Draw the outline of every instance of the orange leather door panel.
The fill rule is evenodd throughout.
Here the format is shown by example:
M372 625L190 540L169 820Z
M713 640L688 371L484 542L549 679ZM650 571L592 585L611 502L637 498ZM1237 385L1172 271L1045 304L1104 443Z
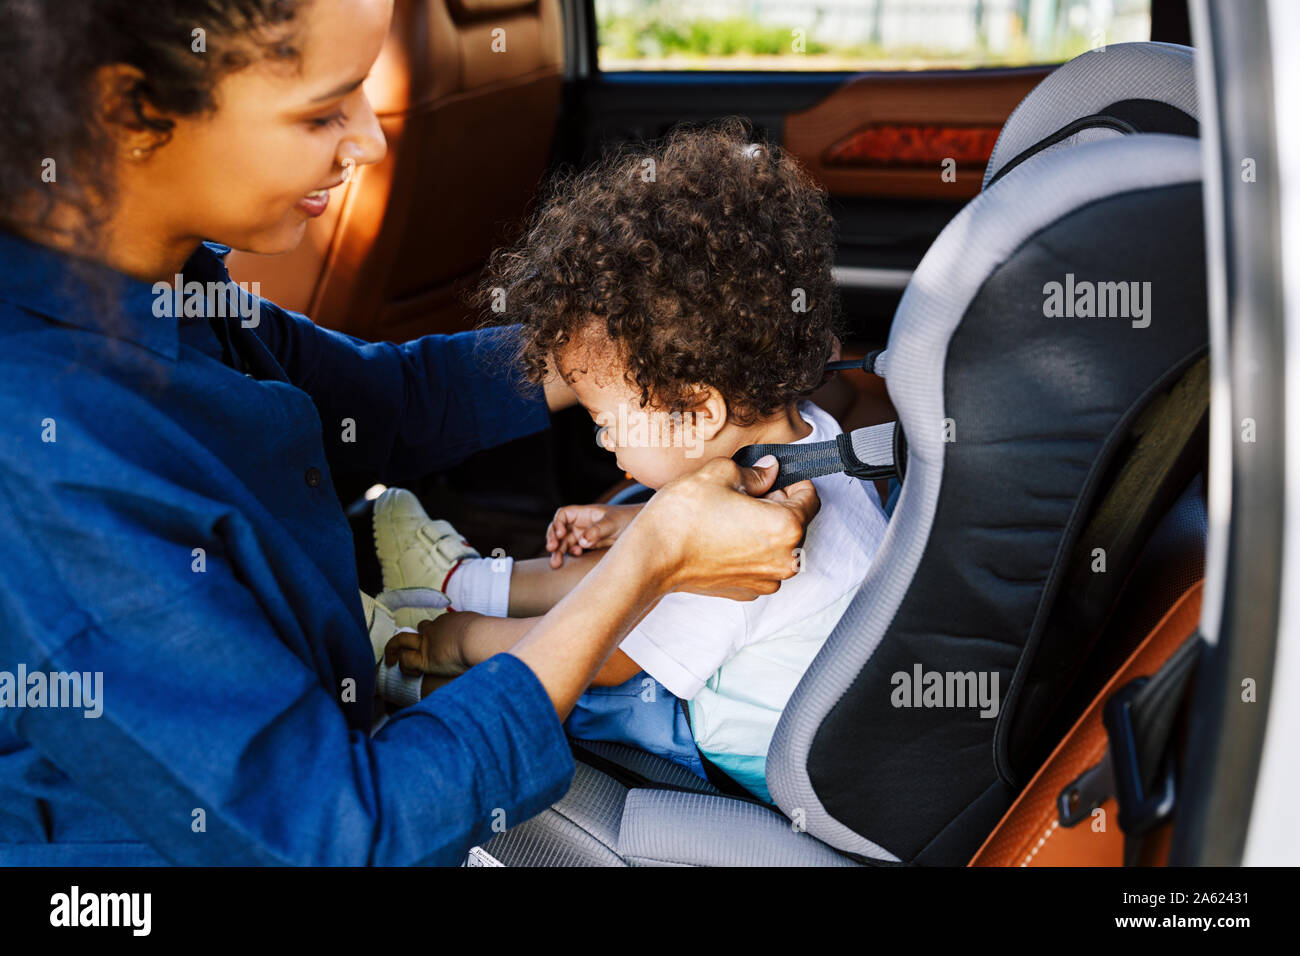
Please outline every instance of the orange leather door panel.
M828 190L838 196L943 199L967 199L978 193L987 160L998 131L1017 104L1052 68L1032 67L1022 69L863 74L852 77L834 93L812 107L786 116L784 144ZM946 156L956 160L955 181L944 181L941 162Z

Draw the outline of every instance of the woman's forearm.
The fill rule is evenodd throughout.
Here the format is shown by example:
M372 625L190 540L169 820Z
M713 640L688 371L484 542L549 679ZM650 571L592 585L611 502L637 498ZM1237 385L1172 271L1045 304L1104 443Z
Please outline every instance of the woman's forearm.
M546 689L561 720L567 717L575 702L600 671L615 648L664 593L665 576L651 565L633 527L545 617L534 621L510 652L528 665Z
M513 618L530 618L545 614L576 586L602 558L606 550L600 549L577 556L567 556L559 569L551 567L549 557L515 561L511 576L508 614Z

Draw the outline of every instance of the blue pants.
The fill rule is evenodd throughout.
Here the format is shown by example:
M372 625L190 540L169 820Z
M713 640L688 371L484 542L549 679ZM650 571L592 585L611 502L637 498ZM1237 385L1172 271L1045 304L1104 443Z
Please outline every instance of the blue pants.
M883 506L885 512L888 517L892 517L901 489L901 483L896 477L889 479L889 494Z
M688 722L678 699L643 671L621 685L610 687L592 687L579 699L565 724L568 735L579 740L611 741L630 745L668 759L707 779Z

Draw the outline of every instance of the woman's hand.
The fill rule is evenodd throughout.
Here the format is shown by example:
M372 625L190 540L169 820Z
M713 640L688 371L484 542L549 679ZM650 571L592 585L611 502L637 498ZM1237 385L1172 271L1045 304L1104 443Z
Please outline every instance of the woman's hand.
M764 494L774 481L778 470L775 460L768 455L752 468L743 468L728 459L715 459L693 474L674 481L660 489L623 534L624 546L634 545L628 537L638 537L636 549L658 575L663 591L684 591L747 600L777 591L782 581L793 576L800 564L795 551L803 541L806 528L821 506L811 481L799 482L779 491Z
M550 567L561 568L565 554L579 556L586 550L610 547L643 508L642 504L624 505L592 504L564 506L557 510L546 533L546 550L551 553Z
M820 504L811 482L803 481L767 495L778 470L774 458L761 459L762 467L743 468L727 458L710 461L697 472L663 486L635 518L600 562L546 615L530 624L509 650L529 667L548 692L559 716L563 720L618 644L664 594L677 590L746 600L775 592L799 567L795 552Z

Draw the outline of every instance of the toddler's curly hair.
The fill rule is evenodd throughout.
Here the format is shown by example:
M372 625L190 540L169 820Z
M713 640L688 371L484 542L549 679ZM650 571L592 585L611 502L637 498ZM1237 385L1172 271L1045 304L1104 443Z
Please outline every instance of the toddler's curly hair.
M769 416L819 386L838 326L838 305L831 271L834 253L833 226L824 191L779 147L753 143L746 123L732 119L704 129L680 129L650 150L623 149L581 172L555 180L518 242L493 254L476 298L481 307L504 304L492 321L521 324L519 355L529 381L540 382L551 372L555 354L580 335L599 330L615 345L629 384L640 392L640 402L673 411L687 411L698 386L713 386L726 398L732 420L743 425Z

